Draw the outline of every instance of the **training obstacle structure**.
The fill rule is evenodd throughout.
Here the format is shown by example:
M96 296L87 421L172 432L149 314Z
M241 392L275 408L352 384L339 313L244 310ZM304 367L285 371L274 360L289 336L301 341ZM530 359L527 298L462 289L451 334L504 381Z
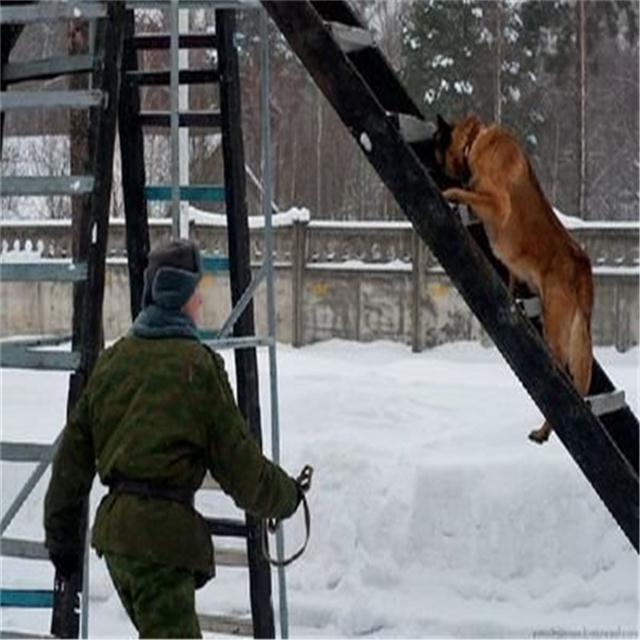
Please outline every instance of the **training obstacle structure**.
M266 9L316 83L351 133L422 239L427 244L542 412L553 426L556 433L637 551L638 543L638 421L596 361L589 398L580 398L567 375L555 363L537 327L528 316L532 305L521 305L512 297L494 265L495 259L487 254L488 244L476 242L467 228L444 200L424 162L423 149L431 132L427 122L400 82L364 24L347 2L297 1L262 0Z

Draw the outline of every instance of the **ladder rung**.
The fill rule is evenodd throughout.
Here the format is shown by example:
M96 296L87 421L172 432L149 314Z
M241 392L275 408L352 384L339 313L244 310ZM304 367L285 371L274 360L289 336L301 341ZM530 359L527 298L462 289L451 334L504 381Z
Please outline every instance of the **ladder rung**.
M247 528L245 522L238 520L219 518L207 518L206 521L208 526L209 532L212 536L223 537L233 537L246 538L247 534Z
M541 302L539 297L535 296L533 297L520 299L516 300L518 305L526 316L530 318L536 318L541 316L542 312L542 307Z
M202 267L204 272L209 273L214 273L225 272L229 271L229 260L227 257L215 256L210 256L202 255Z
M80 354L76 352L52 351L41 350L33 351L25 347L20 347L13 345L7 346L0 344L0 367L5 368L28 369L34 369L52 371L71 371L76 370L80 362Z
M217 633L225 635L233 635L253 637L253 624L250 619L236 618L229 616L202 614L198 614L199 623L202 631L213 633Z
M135 50L170 49L171 37L169 33L155 34L138 34L133 37L133 45ZM209 34L196 33L192 34L179 34L179 47L183 49L215 49L217 45L217 39L215 34Z
M215 185L185 185L180 187L180 200L184 201L203 202L224 202L225 198L225 190L223 186ZM145 187L145 196L148 201L172 201L172 187L168 185L149 185Z
M0 182L0 196L69 196L85 194L93 191L95 179L91 176L58 176L14 177L4 177Z
M86 280L87 274L87 267L86 263L62 263L49 264L45 261L33 263L0 263L0 282L48 281L51 282L76 282Z
M1 5L0 10L0 24L22 24L38 22L47 22L55 20L72 19L92 19L105 17L107 12L105 4L96 2L40 2L13 6Z
M4 83L12 83L26 81L51 79L66 74L89 72L93 70L94 66L94 58L89 54L84 54L80 55L55 57L24 63L8 63L2 67L2 75Z
M599 416L615 412L626 407L625 393L624 390L616 390L609 393L599 394L585 397L585 400L595 415Z
M4 557L20 558L34 560L49 560L49 553L43 542L10 538L1 537L0 542L0 554Z
M220 484L208 473L207 473L200 488L202 490L207 490L220 491L221 489Z
M345 53L349 53L370 47L375 46L375 41L372 33L367 29L351 26L336 22L328 22L326 23L339 47Z
M0 92L0 110L4 111L43 108L51 108L58 107L62 108L81 109L93 107L100 105L102 101L102 92L98 90L69 90L67 91L10 91Z
M49 590L34 590L12 589L0 589L0 607L25 608L53 608L53 591Z
M164 70L162 71L126 71L127 79L134 82L141 86L166 86L170 85L170 71ZM217 70L213 69L200 69L196 70L179 70L179 84L187 85L196 84L214 83L218 82L219 74Z
M52 459L53 449L52 445L46 445L34 443L26 443L0 442L0 460L7 462L37 462ZM1 544L5 544L3 540Z
M434 133L434 126L430 122L412 115L402 113L400 114L390 114L395 121L403 137L408 144L413 144L430 139Z
M215 548L215 562L217 566L236 567L246 567L248 563L246 550L241 549L223 548Z
M56 638L52 635L44 635L33 632L16 631L9 629L0 629L0 638L8 638L19 639L28 638L32 639L45 638Z
M220 112L214 111L191 111L179 113L179 127L220 127L221 123L221 116ZM168 111L147 111L139 113L139 119L142 126L167 127L171 126L171 113Z

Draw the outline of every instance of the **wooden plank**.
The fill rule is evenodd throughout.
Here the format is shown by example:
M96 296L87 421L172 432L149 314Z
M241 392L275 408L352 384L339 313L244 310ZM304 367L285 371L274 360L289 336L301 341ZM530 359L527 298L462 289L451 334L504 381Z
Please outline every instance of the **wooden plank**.
M38 263L4 263L0 265L0 282L39 282L43 281L56 282L76 282L85 280L87 275L87 268L86 264L76 264L72 263L64 264L48 264L44 262Z
M201 629L203 631L225 635L253 637L253 632L252 623L250 619L236 618L229 616L202 614L198 614L198 618Z
M244 147L241 125L241 115L242 111L239 66L235 41L235 15L233 11L217 10L215 14L220 75L220 103L222 118L222 138L227 220L228 247L230 266L230 284L232 309L236 305L251 282L250 241L246 192ZM246 514L250 593L254 637L275 638L275 627L272 600L271 570L263 555L261 543L265 534L263 521ZM235 351L238 405L258 446L262 448L259 389L256 349L250 348ZM234 337L253 336L255 332L253 304L249 303L234 327Z
M22 24L53 21L57 20L80 19L87 20L106 17L106 7L104 2L40 2L36 3L10 6L4 4L0 6L0 24Z
M144 34L138 34L133 37L133 49L137 51L142 50L170 49L170 33L156 33L150 34L146 33ZM215 49L217 45L217 39L215 34L192 33L190 34L179 34L179 47L182 49Z
M53 455L53 449L52 445L45 445L33 443L0 442L0 460L7 462L38 462L51 459Z
M220 113L215 111L191 111L179 113L179 127L206 128L214 128L220 126ZM140 113L139 117L141 125L145 126L160 127L170 127L171 115L169 111L149 111Z
M147 258L150 248L150 239L147 200L145 195L146 173L144 155L144 134L138 117L140 110L140 89L134 84L124 81L124 74L121 74L118 122L122 171L122 183L126 230L127 261L129 274L130 308L132 321L136 318L141 309L144 286L144 271L147 265ZM125 38L123 48L123 70L138 70L138 57L133 45L132 37L135 32L135 19L133 11L127 11L125 18Z
M102 101L102 92L98 90L70 91L60 91L49 90L45 91L6 91L0 92L0 110L5 112L15 110L50 108L60 108L81 109L93 107L100 105Z
M94 178L90 176L31 176L27 177L19 176L7 176L0 181L0 196L74 196L91 192L94 187Z
M4 557L20 558L34 560L49 560L49 553L43 542L3 537L0 540L0 554Z
M27 62L18 62L5 64L2 68L3 81L8 84L26 81L53 79L62 75L89 72L93 70L94 60L90 53L72 56L62 56Z
M160 70L158 71L127 71L126 76L127 80L141 86L170 86L170 70ZM179 74L179 83L189 85L215 83L219 81L219 72L215 69L192 69L190 70L180 70Z
M363 134L367 135L366 156L391 191L420 236L425 241L547 419L554 425L556 433L634 546L638 550L638 475L576 390L567 375L557 367L545 343L529 320L520 313L505 286L478 246L445 202L424 167L389 120L382 93L387 92L373 81L367 87L365 70L342 53L309 3L269 0L262 3L356 140L361 144Z

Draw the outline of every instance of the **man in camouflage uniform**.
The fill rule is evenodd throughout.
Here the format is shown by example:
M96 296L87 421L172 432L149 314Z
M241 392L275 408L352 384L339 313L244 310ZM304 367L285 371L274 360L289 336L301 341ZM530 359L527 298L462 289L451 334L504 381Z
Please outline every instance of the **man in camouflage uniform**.
M128 334L101 354L83 394L68 421L54 459L52 474L45 501L46 546L60 576L70 576L80 565L82 504L89 493L95 472L110 489L98 508L91 543L104 558L121 600L141 637L202 637L195 612L195 590L214 575L214 552L205 520L193 509L193 493L200 487L207 469L239 507L261 518L287 518L298 508L301 490L297 482L263 456L249 432L235 403L221 357L199 343L196 325L200 320L202 299L197 287L202 272L198 249L189 241L177 241L150 253L145 278L143 308Z

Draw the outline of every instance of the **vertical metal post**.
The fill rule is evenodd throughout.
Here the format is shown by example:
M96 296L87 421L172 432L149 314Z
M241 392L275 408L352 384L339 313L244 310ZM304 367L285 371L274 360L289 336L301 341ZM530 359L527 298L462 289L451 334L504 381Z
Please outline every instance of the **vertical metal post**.
M189 137L189 127L183 127L179 129L179 185L189 185L190 160ZM179 237L184 238L188 238L189 234L189 224L188 220L189 206L189 202L185 201L180 203ZM189 111L189 94L190 96L189 84L179 86L179 96L178 103L179 111ZM189 9L181 9L179 12L179 33L187 33L189 30ZM189 49L184 49L179 51L179 67L185 69L189 68Z
M265 10L261 8L260 13L261 73L260 96L261 130L262 178L263 185L262 198L262 209L265 220L265 251L267 298L268 335L273 338L269 346L270 393L272 452L273 461L279 465L280 459L279 409L278 401L276 338L276 324L273 252L272 197L271 139L269 99L270 81L268 23ZM289 638L285 567L277 567L279 597L280 631L282 638ZM284 532L283 525L279 525L276 534L276 555L279 560L284 559Z
M170 109L171 113L170 126L171 161L171 194L172 236L176 238L180 237L180 164L179 141L179 0L171 0L170 11Z
M89 638L89 618L90 596L89 589L90 549L91 526L87 526L85 532L82 583L81 606L80 638ZM87 506L87 525L90 511L90 497L89 495Z

